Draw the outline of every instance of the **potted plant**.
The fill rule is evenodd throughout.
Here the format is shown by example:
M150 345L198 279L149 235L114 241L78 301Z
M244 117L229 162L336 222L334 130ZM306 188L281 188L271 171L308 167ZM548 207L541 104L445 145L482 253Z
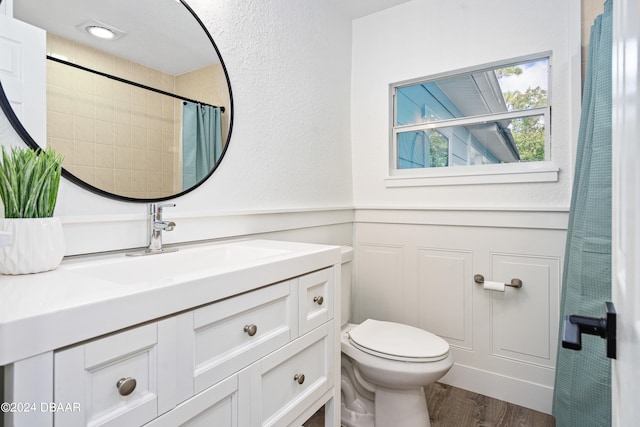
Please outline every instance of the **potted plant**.
M57 198L62 166L62 157L52 149L36 150L14 147L7 151L3 145L0 162L0 195L4 208L4 219L0 219L0 230L12 234L12 245L0 249L0 274L20 274L35 273L55 269L63 258L65 249L63 233L60 219L53 216Z

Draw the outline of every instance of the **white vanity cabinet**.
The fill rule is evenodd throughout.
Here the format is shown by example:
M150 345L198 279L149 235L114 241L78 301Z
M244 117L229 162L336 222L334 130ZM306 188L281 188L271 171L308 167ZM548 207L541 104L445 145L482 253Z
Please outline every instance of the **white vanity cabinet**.
M332 270L326 269L305 275L299 278L299 322L300 334L303 334L324 323L333 318L334 302L334 287L332 277L331 279Z
M178 400L188 399L195 400L229 375L239 372L239 418L228 418L228 422L219 425L263 426L290 425L333 386L335 372L333 305L334 269L328 268L231 298L178 316L179 334L178 368L182 371L178 376Z
M329 322L304 335L290 344L267 356L240 373L241 389L250 390L247 401L248 405L241 413L242 425L255 427L262 426L279 426L300 425L305 418L299 420L305 409L323 396L334 383L334 374L336 367L331 356L335 348L333 340L334 336L333 322Z
M80 427L85 426L141 426L174 406L175 386L175 320L168 319L142 326L55 352L54 357L54 401L59 404L76 406L78 410L54 412L54 422L56 426Z
M124 303L129 308L114 312L112 306L83 308L96 316L70 317L66 325L76 324L79 330L100 323L102 312L121 318L131 312L161 305L156 315L143 322L134 322L64 345L14 361L5 367L4 400L38 405L35 412L14 411L4 414L4 427L50 426L61 427L140 427L214 426L219 427L298 426L324 405L327 427L339 425L339 367L338 320L334 320L336 287L340 281L340 263L336 252L318 263L297 264L294 270L271 266L260 267L264 273L253 287L245 279L258 275L233 276L233 280L203 280L176 291L172 298L152 299L153 295L141 300ZM199 304L201 293L210 293L206 302ZM119 306L131 295L112 301ZM221 285L233 288L222 293Z
M149 423L144 427L195 427L204 426L239 427L239 387L238 374L235 374L180 404L174 409Z
M297 336L297 299L293 295L297 293L296 289L298 278L269 286L203 307L178 316L180 331L178 338L179 349L177 366L179 370L178 379L178 400L182 401L200 392L288 343Z

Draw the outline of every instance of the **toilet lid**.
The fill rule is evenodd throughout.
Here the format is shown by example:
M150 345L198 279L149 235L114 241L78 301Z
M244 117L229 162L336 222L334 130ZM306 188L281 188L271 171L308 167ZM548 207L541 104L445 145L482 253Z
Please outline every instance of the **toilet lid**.
M387 359L420 362L430 362L444 359L449 354L449 344L443 339L425 330L402 324L368 319L348 332L350 340L354 346L365 352Z

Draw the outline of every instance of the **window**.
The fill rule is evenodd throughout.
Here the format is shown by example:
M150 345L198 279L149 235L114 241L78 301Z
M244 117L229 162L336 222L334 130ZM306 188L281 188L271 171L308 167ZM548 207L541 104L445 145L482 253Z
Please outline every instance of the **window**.
M549 54L530 57L407 82L392 84L391 91L393 110L391 141L391 177L414 176L431 176L434 168L444 168L436 175L443 176L454 167L469 167L455 170L457 175L462 171L474 175L478 170L477 165L491 165L541 163L548 167L523 167L513 166L504 170L550 170L550 108L549 79L550 69ZM497 174L500 168L494 168ZM550 180L548 176L541 180Z

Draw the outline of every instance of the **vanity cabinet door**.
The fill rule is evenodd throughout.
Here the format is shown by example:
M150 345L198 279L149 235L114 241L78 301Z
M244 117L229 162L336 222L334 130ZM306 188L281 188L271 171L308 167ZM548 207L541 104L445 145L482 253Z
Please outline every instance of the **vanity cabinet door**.
M304 334L326 322L333 317L333 269L325 269L299 277L299 331L300 335Z
M198 427L202 426L219 427L238 427L238 375L234 375L209 388L177 406L175 409L144 426L146 427Z
M303 412L333 386L333 358L334 344L333 321L323 325L264 358L240 373L240 385L242 392L250 394L250 412L242 411L242 417L248 417L250 426L276 426L288 425L298 418Z
M179 322L181 326L188 322L189 333L178 338L180 342L179 363L179 377L190 379L179 383L179 399L182 400L204 390L286 344L297 335L297 295L291 295L291 280L266 287L203 307L181 316Z
M54 425L67 427L93 426L133 427L143 425L174 406L175 374L175 328L172 318L167 320L142 326L56 352L54 356L54 398L57 406L68 409L54 413Z

